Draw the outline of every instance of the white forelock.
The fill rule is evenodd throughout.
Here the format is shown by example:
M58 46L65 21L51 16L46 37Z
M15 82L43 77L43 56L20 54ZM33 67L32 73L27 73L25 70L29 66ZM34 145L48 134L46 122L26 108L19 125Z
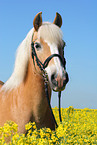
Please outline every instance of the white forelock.
M51 43L51 44L54 43L57 45L60 45L58 44L63 43L62 38L63 37L61 29L56 25L52 23L48 22L44 22L40 28L39 26L38 34L38 38L42 38L42 39L47 41Z

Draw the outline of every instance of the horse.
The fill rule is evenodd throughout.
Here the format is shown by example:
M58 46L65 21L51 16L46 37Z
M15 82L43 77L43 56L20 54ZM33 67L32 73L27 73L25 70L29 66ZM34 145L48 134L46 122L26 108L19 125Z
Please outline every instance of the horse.
M17 49L16 58L13 72L9 79L4 83L0 80L0 126L3 126L6 121L9 120L13 121L18 124L18 132L22 133L26 133L25 129L25 125L29 122L35 122L38 129L45 127L52 129L50 130L55 130L55 123L52 116L47 100L45 92L44 80L40 69L36 62L37 61L33 61L32 56L33 51L31 45L33 41L33 43L35 50L39 59L42 63L50 56L53 54L57 54L61 56L61 58L64 58L63 53L64 42L63 41L63 36L61 28L62 22L62 18L60 14L58 13L57 12L54 20L53 23L49 22L43 22L42 19L42 12L39 12L34 18L33 23L33 27L28 33L24 40L21 43ZM68 75L66 71L61 62L59 57L53 57L50 61L45 69L46 72L48 76L48 89L49 99L51 99L52 90L56 91L56 92L64 90L66 85L68 81Z

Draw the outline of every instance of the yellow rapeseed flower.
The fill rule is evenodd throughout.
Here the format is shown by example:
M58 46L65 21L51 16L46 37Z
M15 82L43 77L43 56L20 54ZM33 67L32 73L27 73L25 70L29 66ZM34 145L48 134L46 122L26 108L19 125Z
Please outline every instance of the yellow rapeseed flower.
M38 130L34 121L33 123L29 122L26 126L25 124L25 128L28 132L28 133L25 137L25 134L21 134L17 133L18 126L14 122L8 121L10 122L5 123L3 127L0 127L0 145L31 145L54 145L52 144L60 145L64 145L71 144L69 145L75 144L73 145L93 144L97 145L97 109L87 109L89 108L81 109L74 109L71 105L70 107L65 109L63 108L61 108L62 116L62 123L59 122L58 108L56 106L53 110L54 114L59 126L58 127L55 131L51 131L51 129L47 128L43 128L39 130ZM6 141L6 137L7 139L10 135L10 141L8 144Z

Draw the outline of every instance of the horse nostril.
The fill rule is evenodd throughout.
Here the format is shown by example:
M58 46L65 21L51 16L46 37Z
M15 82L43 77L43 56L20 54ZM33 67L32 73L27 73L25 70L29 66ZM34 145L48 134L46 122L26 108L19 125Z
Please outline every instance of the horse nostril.
M69 79L67 71L66 74L66 83L68 83Z
M52 84L56 86L57 84L56 77L56 73L53 73L51 77L51 82L54 83Z
M66 71L65 78L66 78L63 83L64 85L64 86L68 83L69 79L68 74Z

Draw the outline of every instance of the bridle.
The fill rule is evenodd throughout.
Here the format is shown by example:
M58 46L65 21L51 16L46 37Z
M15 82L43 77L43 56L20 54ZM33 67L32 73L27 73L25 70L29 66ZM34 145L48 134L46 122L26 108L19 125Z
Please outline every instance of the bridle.
M58 57L60 59L62 66L63 64L63 66L65 70L66 61L64 57L64 59L60 56L62 55L57 54L53 54L48 57L44 62L43 64L39 59L35 50L34 43L36 41L33 41L33 35L32 37L32 41L31 45L32 51L32 57L34 65L35 67L35 62L36 60L37 65L40 69L44 80L45 90L46 96L48 103L52 116L54 120L54 122L56 125L57 128L58 126L58 125L55 119L51 106L49 98L48 87L48 77L47 73L45 69L48 65L51 59L55 57ZM60 122L62 122L61 113L61 108L60 110L61 106L60 103L61 95L61 91L58 92L59 104L59 114ZM34 60L35 57L35 61Z

